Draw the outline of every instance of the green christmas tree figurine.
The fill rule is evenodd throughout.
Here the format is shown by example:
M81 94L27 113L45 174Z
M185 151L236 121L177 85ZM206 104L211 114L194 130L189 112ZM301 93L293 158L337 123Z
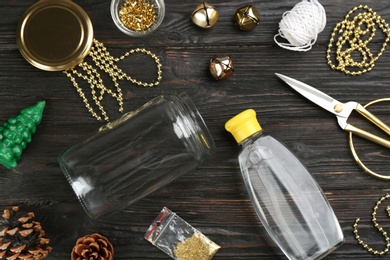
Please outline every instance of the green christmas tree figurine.
M20 114L15 117L10 118L7 122L0 126L0 163L8 169L15 168L21 156L23 150L27 144L31 142L31 137L35 132L37 127L41 121L43 112L45 105L45 101L41 101L36 104L30 107L25 108L21 110Z

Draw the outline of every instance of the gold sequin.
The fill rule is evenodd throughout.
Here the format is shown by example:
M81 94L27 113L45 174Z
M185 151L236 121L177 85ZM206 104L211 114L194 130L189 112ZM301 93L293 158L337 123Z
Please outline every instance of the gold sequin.
M155 9L154 5L144 0L128 0L123 6L119 12L120 19L125 26L129 29L135 31L142 31L146 30L152 26L156 19Z

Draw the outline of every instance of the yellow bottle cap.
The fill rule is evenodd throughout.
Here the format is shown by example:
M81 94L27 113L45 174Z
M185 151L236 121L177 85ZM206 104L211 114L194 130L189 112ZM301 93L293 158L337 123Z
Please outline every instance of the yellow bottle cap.
M228 121L227 121L225 125L225 129L232 134L237 142L238 143L242 143L240 142L257 132L261 131L262 129L256 117L256 112L252 109L248 109L235 116Z

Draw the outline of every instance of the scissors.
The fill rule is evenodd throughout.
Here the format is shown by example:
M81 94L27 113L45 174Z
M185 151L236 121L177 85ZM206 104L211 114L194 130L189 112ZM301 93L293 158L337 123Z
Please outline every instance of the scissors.
M339 126L344 130L381 145L385 147L390 148L390 141L387 140L361 129L350 124L347 121L353 110L355 110L361 114L364 117L381 129L389 135L390 135L390 127L383 122L374 115L367 110L360 104L356 102L352 101L346 103L342 103L315 88L308 85L304 83L289 77L276 73L275 73L278 77L288 84L292 88L302 95L324 109L336 115Z

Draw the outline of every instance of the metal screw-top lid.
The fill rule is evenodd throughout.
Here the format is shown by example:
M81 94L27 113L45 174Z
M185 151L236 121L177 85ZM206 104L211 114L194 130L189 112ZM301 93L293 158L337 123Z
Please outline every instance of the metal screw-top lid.
M82 61L89 52L93 41L93 28L90 19L84 10L79 6L70 0L40 0L27 9L20 19L17 31L17 43L20 51L26 60L34 66L40 69L50 71L62 71L73 67Z

